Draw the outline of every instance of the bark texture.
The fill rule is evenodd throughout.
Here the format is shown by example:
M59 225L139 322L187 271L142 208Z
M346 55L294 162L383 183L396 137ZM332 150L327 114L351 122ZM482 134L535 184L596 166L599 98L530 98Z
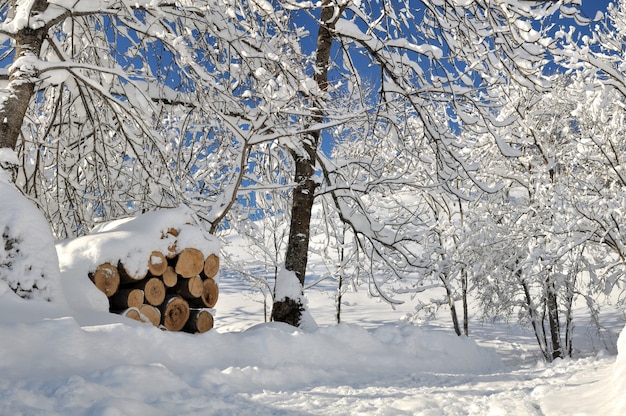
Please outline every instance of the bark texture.
M5 92L0 99L0 148L6 148L15 149L18 141L25 115L34 92L34 88L39 76L38 68L27 62L30 57L38 58L48 29L43 26L36 29L28 27L20 29L14 38L15 42L15 53L14 64L11 68L9 75L9 82ZM48 4L47 0L35 0L32 6L31 17L45 11Z
M310 229L311 215L314 202L316 185L314 179L316 156L320 143L321 131L317 130L312 132L302 140L302 150L298 151L292 150L291 154L295 162L295 180L296 186L293 191L290 230L285 259L285 268L295 273L302 287L305 281L310 235ZM342 10L335 15L335 7L330 0L324 0L322 4L321 21L318 31L316 50L317 63L314 79L322 94L327 91L331 48L332 44L334 23L332 19L340 15ZM295 326L299 325L304 308L299 300L287 298L274 301L272 313L272 320L288 323ZM323 121L324 95L315 102L315 108L319 109L312 119L315 124Z

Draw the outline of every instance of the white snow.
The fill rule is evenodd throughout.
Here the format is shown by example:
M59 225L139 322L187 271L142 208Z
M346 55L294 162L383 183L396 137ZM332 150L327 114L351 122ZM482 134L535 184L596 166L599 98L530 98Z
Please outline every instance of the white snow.
M284 269L280 271L278 278L276 286L274 291L276 300L283 300L287 298L296 299L300 298L301 292L301 287L298 278L294 272Z
M307 292L311 316L320 326L304 331L279 323L263 323L263 307L256 294L223 269L214 331L199 335L169 332L100 310L91 300L81 303L72 297L87 296L91 283L83 272L100 256L129 253L130 258L143 249L145 238L160 240L161 230L173 226L185 226L186 210L181 208L99 226L90 237L58 243L66 301L61 296L49 302L39 299L21 299L0 280L0 415L51 415L355 415L565 415L617 415L624 410L626 334L619 337L619 358L603 354L545 364L539 362L531 334L515 326L472 323L472 337L456 337L445 319L417 327L402 320L411 305L395 310L368 297L366 291L346 293L342 325L333 324L334 306L332 286ZM279 295L293 295L295 275L277 290ZM241 260L246 258L240 245L231 246ZM203 250L215 250L214 242L209 240Z
M109 307L107 297L96 288L86 276L101 264L107 262L116 264L121 261L130 274L143 275L147 274L148 262L153 250L168 253L168 247L175 244L177 252L186 248L198 248L205 257L219 252L220 242L214 237L202 232L198 226L193 225L192 212L187 208L182 206L178 208L146 213L136 217L126 218L101 224L95 227L90 234L85 236L56 243L59 259L60 269L63 274L61 286L69 305L74 309L107 312ZM175 229L179 232L176 237L166 232L171 228Z
M56 296L55 288L58 287L59 273L59 264L54 247L54 242L50 228L42 214L38 211L34 204L21 194L13 184L8 181L9 174L0 167L0 284L6 285L17 292L20 296L50 299ZM6 152L2 157L5 161ZM36 256L29 255L36 252Z

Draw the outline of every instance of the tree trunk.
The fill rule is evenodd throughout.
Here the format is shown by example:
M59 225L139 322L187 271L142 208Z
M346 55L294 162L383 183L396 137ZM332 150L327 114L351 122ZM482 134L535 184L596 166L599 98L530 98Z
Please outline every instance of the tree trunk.
M465 336L469 336L469 322L468 299L468 275L467 271L463 268L462 275L462 291L463 313L463 331Z
M311 214L315 196L316 185L314 179L316 155L320 143L321 131L317 130L310 133L302 142L302 151L290 151L295 161L295 179L296 187L293 191L290 230L285 259L285 269L295 273L302 287L304 285L307 265ZM341 15L344 7L335 16L335 7L331 0L323 0L316 50L316 69L314 77L316 83L322 93L327 92L328 82L328 74L334 24L333 18ZM272 313L272 320L289 323L295 326L300 324L303 307L301 300L288 298L280 299L275 298ZM320 101L314 104L318 111L313 118L313 123L319 123L323 121L324 97Z
M39 75L38 70L31 65L20 65L19 60L23 58L33 57L39 59L41 48L47 32L46 26L36 29L24 28L19 31L15 37L15 63L11 68L9 75L9 82L5 93L0 94L0 148L16 149L17 142L30 101L34 93L34 87ZM31 15L45 11L48 4L47 0L35 0L31 9Z
M446 295L448 304L450 309L451 317L456 335L458 336L462 335L459 323L458 316L456 309L456 307L451 288L449 286L448 280L446 275L440 276L440 278L446 291Z
M547 345L545 335L543 337L540 331L539 319L537 316L537 312L534 305L530 291L530 288L527 282L521 278L521 272L518 271L517 273L525 295L526 301L526 305L535 336L541 351L545 359L549 362L550 358L547 349Z
M555 286L550 277L547 287L546 300L552 347L552 360L564 357L564 352L561 344L560 327L558 305L557 295L555 290Z

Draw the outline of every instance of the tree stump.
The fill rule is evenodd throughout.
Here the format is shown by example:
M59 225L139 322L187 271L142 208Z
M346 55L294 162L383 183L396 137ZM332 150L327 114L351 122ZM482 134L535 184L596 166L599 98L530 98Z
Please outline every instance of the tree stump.
M193 248L186 248L179 253L177 259L175 269L177 274L185 278L189 278L198 275L203 271L204 265L204 257L201 251Z
M109 297L115 294L119 288L120 280L120 276L117 268L109 263L104 263L99 265L94 273L89 276L97 288L107 295Z
M174 331L180 331L185 326L190 314L190 310L188 302L180 296L172 295L168 295L163 303L159 307L161 314L161 323L167 330Z

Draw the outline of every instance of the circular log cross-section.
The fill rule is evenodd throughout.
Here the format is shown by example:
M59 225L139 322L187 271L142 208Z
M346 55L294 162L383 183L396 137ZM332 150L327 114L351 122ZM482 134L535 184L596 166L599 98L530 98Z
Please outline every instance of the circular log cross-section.
M172 266L167 266L166 270L165 271L161 277L162 277L163 282L166 287L170 288L175 286L178 280L178 278L177 274Z
M176 273L185 278L189 278L198 275L203 271L204 265L204 256L202 252L194 248L186 248L180 252L177 259L175 269Z
M199 276L195 276L188 279L180 279L177 283L172 290L177 294L185 298L199 298L202 296L204 289L204 285L202 280Z
M144 292L144 296L146 301L150 304L155 306L160 305L164 301L166 294L166 290L163 282L158 278L151 278L145 281Z
M211 313L205 310L201 309L194 309L190 311L190 316L187 322L183 328L185 332L194 333L203 333L208 331L212 329L214 324L214 319Z
M203 289L202 294L200 298L188 298L189 305L194 308L212 308L216 305L219 295L219 289L217 283L212 279L207 279L203 281Z
M174 331L180 331L185 326L190 314L189 304L184 299L178 296L169 296L166 300L160 307L162 314L161 323L167 330Z
M126 310L123 315L131 319L142 322L142 320L140 314L138 310L134 308L130 309Z
M143 304L144 300L144 292L140 289L127 289L123 288L109 298L110 306L110 310L124 310L130 308L138 308Z
M161 314L160 310L153 306L144 304L139 307L139 313L146 319L155 326L159 326L161 319Z
M212 308L216 305L219 295L219 287L213 279L206 279L203 283L203 289L202 298L207 308Z
M219 269L219 265L220 261L218 256L214 254L210 254L207 258L204 264L203 270L205 278L213 278L217 273Z
M120 282L120 276L116 267L109 263L103 263L97 267L96 271L90 276L96 287L109 297L113 295L117 292Z
M152 252L149 258L148 265L148 269L151 275L155 276L159 276L163 275L166 270L168 266L167 260L166 256L162 253L158 251L152 251Z

